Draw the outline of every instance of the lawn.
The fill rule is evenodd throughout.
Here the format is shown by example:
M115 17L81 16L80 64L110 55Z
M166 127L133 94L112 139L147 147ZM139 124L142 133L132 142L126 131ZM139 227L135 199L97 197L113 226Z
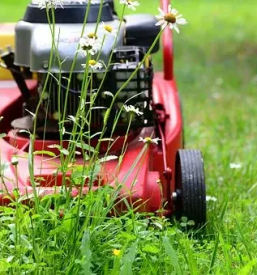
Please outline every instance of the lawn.
M200 148L204 154L207 188L207 194L217 198L217 202L208 202L208 223L206 231L196 238L169 224L164 226L160 233L147 227L144 222L136 221L138 231L132 234L130 230L131 219L126 219L127 229L121 232L119 221L113 221L114 231L110 228L110 224L101 224L105 240L102 244L100 235L94 240L96 245L90 252L97 261L96 274L118 274L119 266L124 271L125 262L134 261L134 274L207 274L211 271L215 274L257 274L257 166L256 154L257 150L256 135L257 99L256 95L257 81L257 49L256 22L257 6L254 0L241 1L217 0L176 0L173 5L187 18L189 24L183 28L180 35L175 34L175 67L177 82L182 98L185 120L186 148ZM0 21L15 21L22 17L23 9L28 1L1 0ZM112 255L106 255L102 265L100 259L101 251L110 251L110 247L115 247L115 243L123 244L124 251L129 251L120 262L114 259L114 273L108 273ZM141 5L137 11L157 14L158 1L141 0ZM164 241L162 249L158 246L160 236L168 237L170 246ZM156 56L157 67L161 68L160 56ZM238 169L231 168L231 164L242 164ZM0 271L3 264L0 259ZM121 240L126 239L125 245ZM106 242L112 243L109 247ZM137 247L132 245L137 242Z

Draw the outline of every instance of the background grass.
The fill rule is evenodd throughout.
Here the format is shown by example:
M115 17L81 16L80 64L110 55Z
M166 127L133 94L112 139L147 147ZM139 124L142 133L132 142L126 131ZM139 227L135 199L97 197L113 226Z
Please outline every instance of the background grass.
M176 0L173 5L187 18L189 24L183 28L180 35L174 34L175 44L175 67L178 86L182 96L185 120L186 144L188 148L201 148L205 159L207 194L217 197L217 203L209 203L208 212L209 223L207 232L208 236L201 242L190 239L184 235L178 241L179 245L176 251L179 262L184 256L190 268L190 274L206 274L213 266L213 272L219 274L256 274L257 228L257 163L256 159L257 147L256 139L257 133L256 121L257 113L257 100L256 96L257 76L257 47L256 22L257 6L254 0L241 1L217 0ZM22 0L1 0L0 21L15 21L22 17L23 11L28 1ZM141 5L137 12L149 12L157 15L158 1L141 0ZM230 169L230 163L242 163L242 169ZM161 68L160 56L156 56L156 68Z

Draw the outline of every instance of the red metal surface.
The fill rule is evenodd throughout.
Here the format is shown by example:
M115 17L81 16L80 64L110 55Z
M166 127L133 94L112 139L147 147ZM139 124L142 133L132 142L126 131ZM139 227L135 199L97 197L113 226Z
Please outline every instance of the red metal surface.
M173 51L173 44L172 31L168 28L166 28L163 33L162 37L163 53L163 65L164 79L167 80L172 80L174 75L173 74L173 56L174 58ZM166 13L168 12L168 7L170 3L170 0L161 0L161 6L162 10Z
M29 147L29 141L27 137L25 137L29 135L19 135L18 136L17 131L12 130L8 132L7 136L9 144L13 145L15 147L24 151L28 151ZM51 151L55 154L59 152L57 148L51 148L47 147L53 144L60 145L60 141L58 140L41 140L39 139L35 141L34 146L34 150L36 151L40 151L44 150ZM117 136L114 134L112 139L116 141L112 143L112 151L119 151L120 149L123 145L125 140L125 136ZM103 153L107 151L110 145L109 146L109 141L102 141L101 144L99 151ZM138 134L134 132L130 132L132 133L129 133L127 138L127 142L130 142L134 140L138 135ZM91 140L91 144L90 145L94 147L97 145L97 139L93 140ZM62 147L67 149L69 143L65 141L62 143ZM78 151L80 151L79 148Z
M108 183L114 187L117 182L124 182L124 186L120 192L125 196L129 196L132 203L140 200L145 202L144 211L157 211L162 202L161 194L159 186L156 182L160 179L163 186L163 190L167 190L166 181L163 175L164 168L163 157L163 151L160 146L153 145L149 147L136 166L127 178L126 175L132 166L135 160L143 148L144 144L138 141L139 136L149 136L153 133L154 129L143 129L140 135L135 138L129 145L121 166L117 169L118 162L114 160L103 165L101 181L94 183L94 188ZM6 138L0 140L1 160L1 165L6 164L6 168L0 184L0 189L11 194L13 189L19 187L21 194L32 193L28 164L28 140L24 137L22 143L20 136L17 140L17 144L15 146L15 135L10 135ZM181 147L181 137L182 123L181 119L178 95L174 81L164 81L162 73L157 73L154 78L153 93L154 103L162 104L168 116L165 125L165 134L167 158L167 166L174 170L174 160L177 149ZM59 160L52 161L48 156L35 156L34 167L34 172L35 178L45 179L37 188L40 196L53 192L57 192L62 180L62 175L53 176L59 163ZM16 111L21 109L20 93L17 87L10 85L5 85L1 81L0 92L1 96L0 107L0 116L5 116L0 125L0 132L7 130L6 125L10 125L10 121L15 117ZM11 165L11 159L13 155L17 155L19 162L16 172L15 166ZM42 150L44 142L38 140L36 150ZM27 82L32 90L37 84L33 81ZM71 195L78 195L78 190L74 188ZM48 141L44 144L56 144L56 141ZM3 193L0 198L0 203L4 203ZM82 192L87 192L88 188L86 184ZM82 164L82 160L78 157L77 164ZM164 200L166 200L167 193L164 191ZM21 115L19 110L17 116ZM6 114L13 114L7 117ZM69 173L65 176L69 177Z

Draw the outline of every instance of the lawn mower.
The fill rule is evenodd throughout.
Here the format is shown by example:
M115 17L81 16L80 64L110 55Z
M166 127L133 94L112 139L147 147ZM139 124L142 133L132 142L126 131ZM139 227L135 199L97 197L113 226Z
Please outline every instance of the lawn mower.
M173 51L171 30L167 27L163 32L161 38L164 64L162 72L155 72L150 57L142 61L160 31L155 17L148 14L133 14L125 17L118 32L115 47L113 37L108 36L103 44L100 59L107 63L112 51L111 65L108 69L100 91L95 100L94 104L103 108L91 108L91 130L93 137L90 142L93 147L99 140L97 133L102 129L105 114L103 110L110 106L112 97L107 97L105 91L109 91L114 95L127 80L141 61L141 66L129 82L119 93L110 111L107 128L98 152L103 155L108 149L110 155L119 155L126 142L126 149L122 162L117 159L111 159L103 164L92 187L88 187L88 181L82 184L82 193L87 194L89 188L97 189L108 183L114 189L119 181L124 185L120 190L120 197L128 197L131 204L141 203L137 211L158 212L161 208L164 215L177 218L186 217L197 225L204 225L206 221L206 201L203 159L200 150L184 149L183 134L183 124L180 99L173 72ZM56 155L61 152L57 150L60 143L58 120L58 110L64 110L65 97L67 97L66 115L71 118L76 115L81 94L82 81L84 69L81 64L85 63L85 56L77 51L86 12L88 7L86 1L71 1L55 8L56 49L62 62L61 69L55 57L49 64L52 48L52 37L45 9L40 9L33 1L27 7L24 17L16 24L0 24L1 65L0 76L0 129L1 137L0 141L1 163L0 201L2 205L7 204L6 193L11 194L18 188L20 194L30 196L33 192L32 182L36 183L37 193L42 196L59 192L64 182L68 185L70 175L56 171L56 166L61 163L59 158L51 158L43 153L50 151ZM102 3L95 1L90 5L85 32L90 33L94 32L101 4L102 9L100 21L108 22L115 29L120 23L113 0L107 0ZM129 133L126 132L129 116L123 112L117 120L115 131L111 130L115 119L125 102L137 108L143 113L139 116L135 115L131 123ZM97 89L105 73L104 69L93 71L91 86ZM35 152L42 152L41 155L34 154L34 180L31 179L28 154L32 147ZM146 143L138 140L158 140L159 142L149 144L144 154L139 157ZM33 130L36 121L36 138L32 146L28 133ZM169 0L161 0L161 7L167 13ZM151 56L160 50L159 40L151 50ZM75 197L81 192L80 188L72 187L71 195ZM111 136L115 141L109 150L107 139ZM76 163L83 163L83 157L77 155ZM39 104L39 111L36 118L32 116ZM90 92L84 100L92 100ZM47 96L42 96L42 90L47 90ZM98 36L103 38L100 28ZM69 130L70 120L65 127ZM15 155L17 163L12 160Z

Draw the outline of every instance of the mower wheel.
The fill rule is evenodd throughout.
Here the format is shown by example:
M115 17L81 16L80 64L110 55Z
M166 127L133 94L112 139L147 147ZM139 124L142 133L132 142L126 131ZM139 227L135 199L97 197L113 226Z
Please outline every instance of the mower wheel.
M175 191L174 195L175 203L175 214L178 219L182 217L187 217L188 220L193 220L196 227L203 226L206 222L206 200L205 181L203 160L201 152L198 150L194 150L182 149L177 152L175 167Z

